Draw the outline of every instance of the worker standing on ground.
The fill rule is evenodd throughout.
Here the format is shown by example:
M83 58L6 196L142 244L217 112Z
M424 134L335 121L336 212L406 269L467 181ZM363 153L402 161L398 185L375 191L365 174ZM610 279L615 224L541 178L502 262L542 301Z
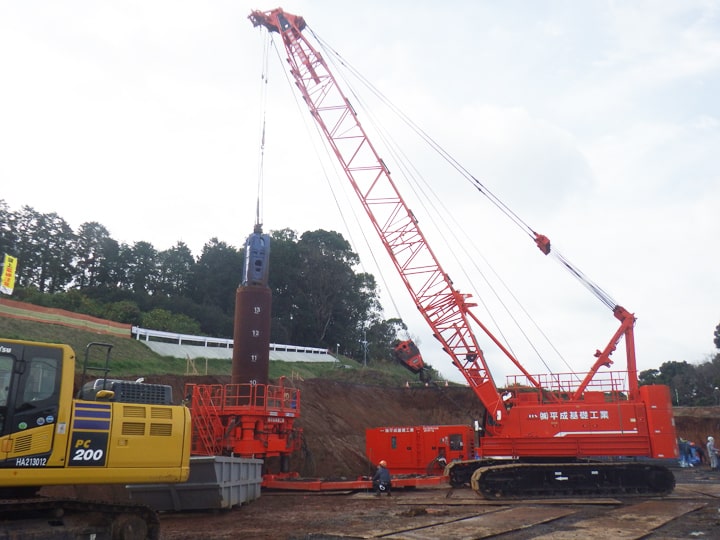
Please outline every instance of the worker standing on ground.
M717 470L718 466L718 458L714 441L714 439L712 436L708 436L706 445L708 458L711 471L712 470Z
M679 440L680 466L684 468L687 467L692 467L691 461L691 457L690 442L682 437Z
M381 460L373 477L373 489L378 497L383 493L387 493L389 497L391 494L391 477L385 460Z

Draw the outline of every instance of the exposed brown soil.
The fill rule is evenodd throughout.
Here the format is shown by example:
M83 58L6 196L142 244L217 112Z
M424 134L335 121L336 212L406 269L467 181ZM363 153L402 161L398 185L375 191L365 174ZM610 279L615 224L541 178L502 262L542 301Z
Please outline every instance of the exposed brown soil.
M362 386L316 379L299 383L302 397L301 418L299 424L303 429L308 454L297 461L302 476L318 476L322 477L351 476L371 473L375 468L365 459L365 430L372 427L402 425L467 424L480 417L482 410L477 399L468 388L450 387L431 387L391 388L366 385Z
M305 477L321 477L325 478L354 477L372 472L373 468L365 457L365 429L374 427L404 425L467 424L480 417L482 408L471 390L465 387L424 386L418 385L408 387L392 388L367 384L355 384L324 379L312 379L284 383L301 389L301 412L297 425L303 429L304 451L292 457L292 468ZM188 377L171 376L157 380L173 386L173 395L181 396ZM227 377L193 377L192 382L199 384L230 383ZM156 382L152 377L148 377L148 382Z
M720 432L720 407L676 407L673 411L675 418L678 436L698 444L705 444L708 436L714 436L717 442Z

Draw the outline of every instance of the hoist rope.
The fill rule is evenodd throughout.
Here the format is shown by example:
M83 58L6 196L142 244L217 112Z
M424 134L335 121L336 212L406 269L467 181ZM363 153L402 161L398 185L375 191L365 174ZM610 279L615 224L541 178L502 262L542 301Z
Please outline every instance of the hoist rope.
M266 123L268 76L269 54L269 46L271 39L266 36L263 40L263 48L261 72L260 105L261 118L260 122L261 126L258 165L258 169L257 192L255 224L257 226L262 225L263 218L262 211L263 211L262 204L264 192L264 159L265 149Z

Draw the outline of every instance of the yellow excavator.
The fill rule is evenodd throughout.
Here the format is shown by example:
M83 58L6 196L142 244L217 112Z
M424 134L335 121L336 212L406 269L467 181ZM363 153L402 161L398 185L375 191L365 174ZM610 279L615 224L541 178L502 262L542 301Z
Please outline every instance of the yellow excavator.
M134 539L159 538L159 520L156 512L146 506L36 496L40 488L47 486L100 484L178 483L188 479L191 441L191 422L189 408L172 404L172 390L169 386L108 378L111 344L91 343L86 350L80 389L75 392L76 356L71 346L0 338L0 538L36 539L57 538ZM100 376L92 381L92 370L101 371Z

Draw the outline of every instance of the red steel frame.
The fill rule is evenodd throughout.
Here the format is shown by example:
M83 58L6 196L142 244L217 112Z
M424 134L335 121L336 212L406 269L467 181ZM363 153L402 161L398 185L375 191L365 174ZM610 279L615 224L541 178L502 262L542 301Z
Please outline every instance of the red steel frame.
M298 389L271 385L236 384L222 385L207 385L187 384L186 395L190 397L190 405L193 422L192 455L232 455L261 458L287 456L301 447L301 430L293 426L300 413L300 393Z

